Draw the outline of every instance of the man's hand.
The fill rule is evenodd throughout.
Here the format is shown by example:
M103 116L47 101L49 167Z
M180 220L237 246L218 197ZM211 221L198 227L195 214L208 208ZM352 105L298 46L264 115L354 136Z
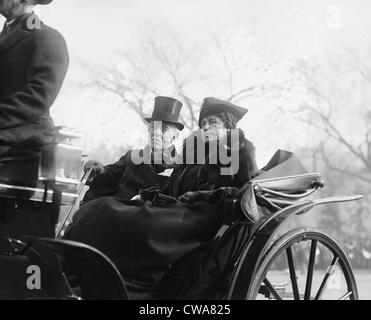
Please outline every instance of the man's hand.
M90 170L92 167L92 175L95 176L104 172L104 168L103 164L97 161L93 160L90 160L86 162L83 168L84 172L86 172Z

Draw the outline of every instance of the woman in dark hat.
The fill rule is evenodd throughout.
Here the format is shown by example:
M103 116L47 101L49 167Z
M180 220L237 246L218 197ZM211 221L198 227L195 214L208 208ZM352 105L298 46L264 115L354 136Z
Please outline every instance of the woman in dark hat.
M237 123L247 110L224 101L206 97L201 110L199 122L201 130L191 136L184 144L182 159L184 163L179 165L166 185L161 190L155 189L141 191L142 198L141 202L136 202L105 197L92 201L101 214L84 211L76 215L67 236L68 239L86 243L102 251L116 264L126 282L129 298L138 299L161 298L162 291L158 286L176 261L183 256L196 250L207 243L216 233L222 223L223 215L223 201L232 192L237 192L257 171L253 144L245 139L242 131L238 129L238 144L231 141ZM238 158L238 170L229 175L220 173L225 164L211 160L214 151L211 147L216 140L218 146L224 148L232 153L237 150ZM202 142L205 142L206 155L201 159L197 159L197 163L187 163L187 153L194 153ZM198 138L190 151L187 141Z
M237 122L245 115L248 110L235 105L229 102L214 98L205 98L200 112L199 123L200 130L196 132L186 139L183 150L183 163L173 175L167 188L173 190L172 196L177 197L182 196L182 201L193 193L183 194L189 191L199 190L214 190L220 187L233 187L240 188L258 172L255 156L255 148L253 144L245 138L243 131L236 128ZM229 174L222 174L221 168L234 163L223 164L222 159L219 159L222 153L220 148L224 148L228 154L230 159L237 160L236 169ZM205 145L205 159L197 159L198 164L194 164L187 163L187 156L192 150L188 147L194 145L194 159L199 158L200 152L197 151L198 145L203 142ZM197 175L197 179L191 179L192 173ZM195 143L187 143L191 140L195 141Z

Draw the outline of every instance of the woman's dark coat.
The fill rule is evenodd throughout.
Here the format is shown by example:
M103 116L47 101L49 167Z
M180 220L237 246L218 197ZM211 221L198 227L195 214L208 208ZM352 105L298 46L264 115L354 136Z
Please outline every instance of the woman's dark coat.
M214 236L222 223L223 215L222 204L225 195L220 187L242 187L257 171L254 148L253 144L245 139L241 130L240 135L239 156L240 166L236 176L220 176L220 164L200 164L180 165L176 170L162 191L165 195L158 194L140 205L136 203L115 197L104 197L90 202L83 206L75 215L73 224L66 237L69 239L86 243L102 251L116 264L125 280L130 298L153 298L156 285L167 273L176 260L206 243ZM215 197L211 196L191 203L180 202L178 198L187 191L209 190L215 190Z

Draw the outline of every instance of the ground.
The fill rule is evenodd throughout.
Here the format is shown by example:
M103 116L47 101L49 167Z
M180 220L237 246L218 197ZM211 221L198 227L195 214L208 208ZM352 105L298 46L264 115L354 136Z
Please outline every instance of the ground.
M371 300L371 270L354 270L360 300ZM276 287L285 288L283 292L283 297L292 297L292 289L290 283L289 274L288 269L284 271L270 271L268 278L271 283ZM323 299L337 299L347 292L344 278L342 276L334 277L330 278ZM322 281L324 273L323 271L315 271L313 277L313 281L311 295L313 299L318 290ZM298 282L299 294L303 295L305 291L306 279L306 273L297 272Z
M356 270L355 273L356 280L358 288L359 294L359 298L362 300L371 300L371 270Z

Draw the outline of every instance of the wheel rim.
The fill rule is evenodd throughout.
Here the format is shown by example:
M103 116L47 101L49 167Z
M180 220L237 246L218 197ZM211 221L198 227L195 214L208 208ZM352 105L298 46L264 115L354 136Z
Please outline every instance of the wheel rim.
M329 236L319 231L308 229L298 229L290 232L284 235L272 245L265 255L255 276L253 282L247 295L247 299L274 299L317 300L321 299L328 300L351 300L358 299L356 284L350 262L338 244ZM277 271L277 267L283 267L284 271Z

